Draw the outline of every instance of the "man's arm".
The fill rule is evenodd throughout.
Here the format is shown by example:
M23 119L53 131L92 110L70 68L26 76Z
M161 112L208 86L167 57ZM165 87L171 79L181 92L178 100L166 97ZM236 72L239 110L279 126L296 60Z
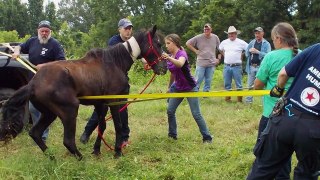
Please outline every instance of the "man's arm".
M60 46L62 45L58 43L56 48L55 59L56 60L66 60L64 50L62 46Z
M188 48L189 49L192 51L197 55L199 54L199 50L194 47L191 43L187 41L186 44L186 45Z

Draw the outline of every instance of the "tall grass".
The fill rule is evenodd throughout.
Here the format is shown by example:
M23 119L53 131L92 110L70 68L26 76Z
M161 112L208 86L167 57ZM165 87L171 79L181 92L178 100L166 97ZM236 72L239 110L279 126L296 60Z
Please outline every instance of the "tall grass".
M131 129L130 138L131 144L124 149L124 156L119 159L114 159L112 151L102 145L102 154L98 157L91 154L94 141L97 134L95 131L86 145L79 143L79 138L92 111L92 107L81 106L77 120L76 144L84 156L83 161L78 161L68 153L62 142L63 128L59 118L51 125L47 145L56 158L55 162L47 158L35 144L25 131L7 145L1 144L0 153L0 179L170 179L211 179L215 180L230 179L245 179L249 171L254 158L252 151L256 139L258 122L262 114L261 97L255 97L254 103L249 105L238 103L226 103L223 98L200 98L201 110L211 132L214 136L213 144L203 144L200 132L191 114L187 101L183 101L177 110L178 132L178 140L176 141L168 138L167 133L168 128L166 112L167 100L150 101L131 104L129 108L129 124ZM130 71L131 93L138 93L151 76L151 72L146 74ZM158 76L145 93L153 93L166 92L169 75ZM222 69L218 68L212 83L215 90L223 90ZM112 122L108 122L105 136L107 143L114 145L114 130Z

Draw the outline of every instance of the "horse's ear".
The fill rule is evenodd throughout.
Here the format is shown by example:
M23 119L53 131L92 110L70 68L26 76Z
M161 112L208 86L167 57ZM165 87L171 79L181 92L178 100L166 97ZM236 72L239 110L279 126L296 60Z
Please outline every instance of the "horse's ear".
M152 29L152 33L151 34L153 38L156 32L157 28L157 27L155 24Z

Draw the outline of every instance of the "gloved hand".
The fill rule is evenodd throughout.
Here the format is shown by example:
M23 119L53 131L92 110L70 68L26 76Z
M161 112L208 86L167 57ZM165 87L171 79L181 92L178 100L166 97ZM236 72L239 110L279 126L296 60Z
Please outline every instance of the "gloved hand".
M275 97L279 98L283 95L284 91L284 88L281 88L277 85L275 85L270 91L270 95L271 97Z

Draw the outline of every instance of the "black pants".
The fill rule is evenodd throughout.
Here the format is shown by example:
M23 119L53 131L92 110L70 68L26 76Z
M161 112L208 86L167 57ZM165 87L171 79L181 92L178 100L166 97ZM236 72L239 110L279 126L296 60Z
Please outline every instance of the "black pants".
M122 124L122 139L125 141L127 141L129 138L130 129L128 125L128 111L126 107L121 113L120 111L120 116ZM88 134L86 135L91 135L92 133L98 125L99 121L97 112L94 109L94 112L92 114L85 127L85 129L84 133Z
M129 138L130 129L128 125L128 111L126 107L124 110L120 112L120 116L122 124L122 130L121 135L122 133L122 139L125 141L127 141ZM89 137L98 125L99 121L97 113L95 109L94 112L92 114L85 127L85 129L84 133L86 133ZM130 85L128 83L127 86L124 91L128 93L129 93L130 89ZM127 101L127 99L122 99L123 101ZM130 79L127 76L128 80Z
M275 180L290 180L291 164L291 158L292 160L291 156L290 158L286 164L282 167L278 173L275 178ZM268 117L262 116L259 123L258 134L257 139L257 143L259 143L260 139L260 137L262 133L267 126L269 119ZM254 161L254 164L257 163L257 161ZM257 167L254 165L253 165L253 167Z
M256 145L254 149L254 153L256 157L255 163L254 163L250 173L247 178L248 180L259 179L267 180L270 179L274 179L280 170L288 161L295 151L298 160L298 164L295 168L294 173L294 179L317 179L316 172L320 170L320 119L308 119L301 116L293 116L289 117L285 112L281 115L270 119L266 128L261 134L260 140Z

